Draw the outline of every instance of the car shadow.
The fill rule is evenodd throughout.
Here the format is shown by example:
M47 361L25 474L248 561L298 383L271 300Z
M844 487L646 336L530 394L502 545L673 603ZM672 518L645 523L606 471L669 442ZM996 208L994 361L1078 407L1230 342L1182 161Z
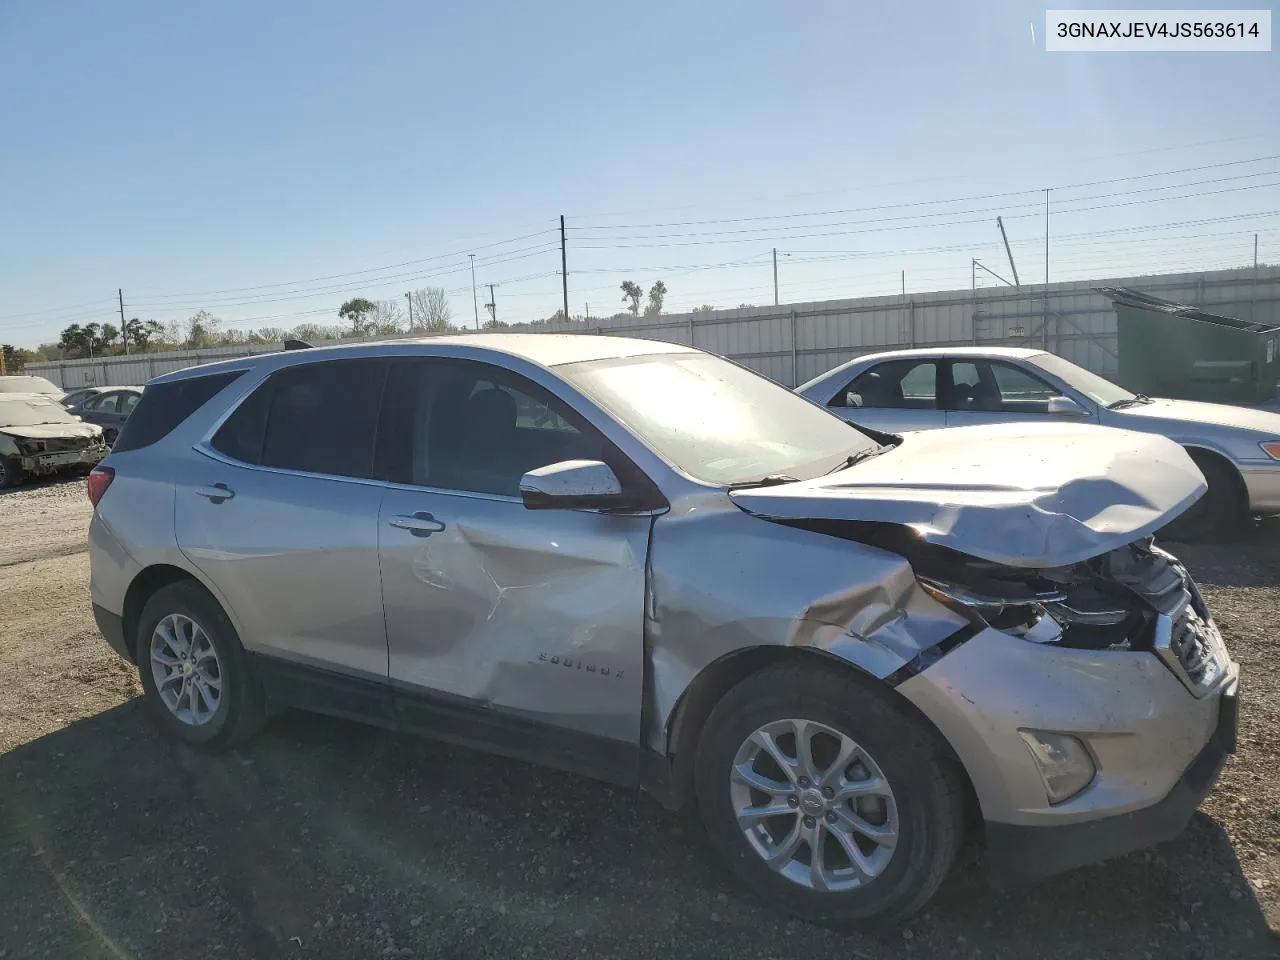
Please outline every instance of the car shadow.
M0 755L0 941L18 957L124 957L425 956L730 956L898 957L907 938L919 956L1274 956L1278 947L1223 830L1199 815L1186 836L1160 848L1013 892L989 886L979 848L972 843L926 914L891 932L834 931L791 920L741 890L717 863L692 817L667 813L646 798L578 777L341 721L296 714L281 716L250 746L222 754L203 754L164 739L135 699Z

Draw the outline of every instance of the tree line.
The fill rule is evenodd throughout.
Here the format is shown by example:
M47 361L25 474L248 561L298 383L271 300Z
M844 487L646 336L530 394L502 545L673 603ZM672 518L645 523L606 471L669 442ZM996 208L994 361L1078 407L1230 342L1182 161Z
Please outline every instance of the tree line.
M387 300L352 299L338 308L338 323L304 322L288 328L269 326L248 329L226 326L221 318L204 309L181 321L142 320L135 317L120 325L110 322L71 323L61 331L57 342L44 343L32 350L3 345L5 371L12 374L28 363L241 345L270 345L289 339L317 341L402 334L435 333L451 330L451 309L445 289L427 286L411 292L407 298Z

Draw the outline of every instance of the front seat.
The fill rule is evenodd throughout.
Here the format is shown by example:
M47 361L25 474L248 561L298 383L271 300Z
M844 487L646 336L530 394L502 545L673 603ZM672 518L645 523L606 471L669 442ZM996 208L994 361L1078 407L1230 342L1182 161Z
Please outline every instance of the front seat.
M983 411L999 411L1002 405L1000 395L997 388L992 384L981 382L973 388L972 398L972 409Z

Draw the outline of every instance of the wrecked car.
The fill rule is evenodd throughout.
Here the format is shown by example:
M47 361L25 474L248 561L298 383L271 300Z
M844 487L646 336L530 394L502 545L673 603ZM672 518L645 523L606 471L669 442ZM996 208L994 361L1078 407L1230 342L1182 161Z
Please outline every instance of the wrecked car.
M66 411L54 396L35 394L0 393L0 489L17 486L30 476L44 476L61 472L87 472L107 455L108 449L103 441L101 428L83 422Z
M0 394L33 394L57 397L62 395L63 391L46 378L29 375L0 375Z
M859 429L749 370L685 346L601 336L495 334L342 346L240 358L152 380L110 455L89 477L92 611L107 642L138 666L151 715L166 732L189 744L220 748L254 734L275 707L296 707L402 729L643 789L671 808L695 802L714 845L738 877L774 906L803 917L843 921L900 919L924 907L945 876L968 829L982 829L993 874L1001 881L1046 875L1177 836L1234 748L1238 674L1192 577L1150 535L1201 497L1206 482L1181 446L1161 437L1077 425L995 425L899 437Z

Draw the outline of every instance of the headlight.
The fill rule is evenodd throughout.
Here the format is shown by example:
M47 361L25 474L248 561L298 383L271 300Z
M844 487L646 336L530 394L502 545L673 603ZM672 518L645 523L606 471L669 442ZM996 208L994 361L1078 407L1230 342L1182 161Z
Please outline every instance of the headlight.
M1280 441L1270 441L1268 442L1263 442L1259 444L1265 453L1273 459L1280 460Z
M1045 604L1061 602L1066 594L1058 592L1043 592L1021 597L1003 597L982 595L962 586L921 577L917 579L925 592L938 602L970 617L977 616L988 625L1034 643L1053 643L1062 638L1062 626L1046 609Z
M1031 753L1039 769L1051 805L1062 803L1083 791L1093 780L1096 774L1096 767L1088 750L1079 738L1066 734L1032 730L1019 730L1019 734Z

